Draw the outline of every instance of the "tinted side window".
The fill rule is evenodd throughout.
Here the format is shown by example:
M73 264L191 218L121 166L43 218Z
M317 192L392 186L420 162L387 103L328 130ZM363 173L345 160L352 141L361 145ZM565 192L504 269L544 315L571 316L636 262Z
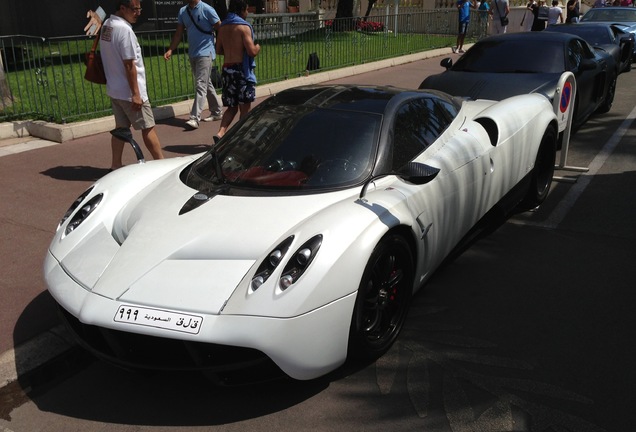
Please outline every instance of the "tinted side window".
M584 53L583 48L577 40L571 40L568 46L568 58L570 70L578 69L580 65L582 60L585 56Z
M393 158L392 169L396 170L412 160L436 140L448 125L454 116L451 111L456 108L449 104L441 104L430 98L423 98L407 102L400 108L396 117L394 128L393 151Z

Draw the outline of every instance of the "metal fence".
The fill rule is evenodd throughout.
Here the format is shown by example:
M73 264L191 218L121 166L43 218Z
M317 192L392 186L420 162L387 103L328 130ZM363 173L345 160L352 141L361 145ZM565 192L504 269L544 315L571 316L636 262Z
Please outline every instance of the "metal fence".
M256 70L260 85L311 73L350 66L437 48L454 45L457 32L457 10L437 10L373 16L366 21L359 18L340 20L317 19L315 13L252 15L256 41L261 45ZM15 35L0 38L0 121L23 119L39 119L60 123L82 120L111 114L110 105L105 86L93 84L83 79L85 70L84 57L92 43L92 39L82 36L43 39L31 36ZM172 36L172 31L137 32L143 52L149 96L154 107L190 98L194 95L193 83L187 53L187 39L182 43L169 62L162 58ZM486 35L486 26L474 15L467 38L474 40ZM223 57L217 57L217 64L221 64Z

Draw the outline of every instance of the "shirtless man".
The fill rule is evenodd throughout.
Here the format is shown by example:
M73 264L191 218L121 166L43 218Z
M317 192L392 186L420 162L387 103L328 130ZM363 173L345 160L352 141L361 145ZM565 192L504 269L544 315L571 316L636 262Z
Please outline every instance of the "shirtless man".
M255 98L255 91L256 77L254 73L255 65L254 58L260 51L260 45L254 43L252 26L245 19L247 15L247 5L246 0L230 0L227 17L222 23L217 35L216 48L217 54L225 56L222 71L223 88L222 93L222 102L226 109L221 120L219 132L214 138L216 143L225 133L240 109L240 118L246 117Z

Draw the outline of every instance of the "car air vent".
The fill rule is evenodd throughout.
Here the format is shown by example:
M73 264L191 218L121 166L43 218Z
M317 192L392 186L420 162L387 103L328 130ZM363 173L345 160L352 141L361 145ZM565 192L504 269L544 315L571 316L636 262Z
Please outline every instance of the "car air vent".
M489 137L490 142L493 147L497 145L498 141L498 129L497 125L495 121L489 118L479 118L475 120L475 121L484 127Z

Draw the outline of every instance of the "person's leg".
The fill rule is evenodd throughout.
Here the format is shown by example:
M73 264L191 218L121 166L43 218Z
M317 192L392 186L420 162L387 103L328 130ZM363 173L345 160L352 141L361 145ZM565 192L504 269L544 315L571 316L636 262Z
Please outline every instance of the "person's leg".
M190 61L194 78L195 92L193 104L190 114L190 119L195 119L198 123L201 119L201 113L204 107L208 90L208 83L212 81L210 80L211 66L211 59L208 55L203 57L199 57L191 58Z
M160 141L156 133L155 126L147 129L142 129L142 135L144 143L147 148L150 152L154 159L163 159L164 157L161 146Z
M213 61L210 57L210 73L208 77L207 93L207 97L208 107L210 112L210 116L214 118L222 115L221 103L216 92L216 90L212 81L212 69Z
M235 117L238 111L239 99L239 92L242 85L242 64L235 64L233 65L224 65L222 72L223 87L222 92L222 102L226 109L222 117L220 127L218 132L213 139L216 141L224 136Z
M130 128L131 124L128 113L130 102L111 99L111 105L115 121L116 128ZM111 171L123 167L122 158L123 154L124 142L112 136L111 139L111 149L112 153L111 166Z
M249 112L251 108L251 103L255 101L255 84L246 80L242 76L242 83L241 90L239 94L239 101L240 119L244 118Z
M239 104L240 115L240 119L244 118L249 112L251 108L251 103L244 103L240 105Z
M465 37L465 36L467 32L468 23L461 23L460 26L460 31L459 31L457 44L458 52L463 52L463 45Z
M452 52L455 53L458 51L459 47L460 38L462 31L462 24L460 21L458 24L458 33L456 41L456 45L453 47L452 48Z
M220 139L227 131L227 130L234 119L237 113L239 108L236 106L232 106L227 108L223 114L219 130L216 136Z
M111 170L115 170L123 166L122 159L123 154L124 142L112 136L111 139L111 147L112 153Z
M159 139L155 129L155 124L153 112L148 100L142 106L141 110L133 113L135 116L134 120L132 124L135 129L142 131L142 137L145 145L152 155L153 159L163 159L164 157Z

